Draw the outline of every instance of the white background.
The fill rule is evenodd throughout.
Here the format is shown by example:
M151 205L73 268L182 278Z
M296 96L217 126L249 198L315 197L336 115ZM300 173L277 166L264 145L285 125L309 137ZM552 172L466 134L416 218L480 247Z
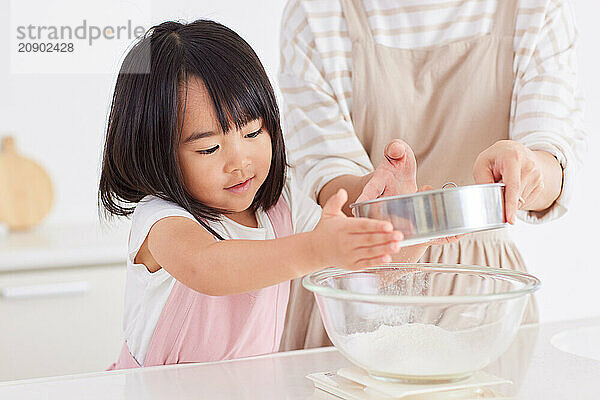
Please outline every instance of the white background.
M97 188L102 140L119 59L109 60L115 67L113 73L47 74L11 74L9 53L10 13L8 1L1 1L0 7L0 136L9 133L16 137L17 146L23 154L41 163L51 176L55 190L55 204L44 224L62 224L97 220ZM513 235L527 261L530 272L542 279L543 287L538 294L542 321L578 318L600 314L600 270L597 239L600 220L597 204L600 193L597 175L600 171L600 149L596 133L600 125L600 56L597 43L600 33L599 15L600 5L594 0L572 0L581 36L578 49L580 76L586 99L586 129L590 137L587 162L579 178L577 192L568 214L559 220L544 225L530 226L521 223L513 228ZM284 6L284 0L239 1L233 0L196 0L138 1L146 6L148 26L170 19L189 21L202 17L219 21L234 29L252 45L263 62L274 83L279 62L278 43L280 17Z

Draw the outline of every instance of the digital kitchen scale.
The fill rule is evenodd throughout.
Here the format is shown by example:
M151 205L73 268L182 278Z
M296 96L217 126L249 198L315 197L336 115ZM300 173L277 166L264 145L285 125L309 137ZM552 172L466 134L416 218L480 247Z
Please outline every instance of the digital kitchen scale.
M387 382L375 379L370 376L362 369L355 367L341 369L336 372L323 372L310 374L305 376L314 383L316 389L333 395L346 400L390 400L399 399L410 400L483 399L506 400L511 399L493 391L490 386L513 383L511 381L495 376L483 371L478 371L468 378L457 382L434 384L408 384L392 382Z

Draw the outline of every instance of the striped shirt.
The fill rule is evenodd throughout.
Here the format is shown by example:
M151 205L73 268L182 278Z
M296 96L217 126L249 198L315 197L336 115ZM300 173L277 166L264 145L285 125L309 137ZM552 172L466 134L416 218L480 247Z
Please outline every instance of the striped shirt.
M304 190L315 199L323 186L332 179L343 174L364 175L374 168L354 131L350 116L352 108L352 45L340 0L289 0L283 14L280 39L281 54L279 81L284 100L285 136L289 160ZM564 172L562 193L547 213L519 212L520 218L533 223L556 218L564 214L573 191L573 180L586 152L586 135L583 129L583 99L577 83L575 49L578 34L569 0L519 0L514 40L514 67L515 78L510 115L510 139L518 141L533 150L546 150L557 158ZM370 27L376 42L389 47L411 49L443 45L450 42L465 40L490 33L498 0L363 0Z

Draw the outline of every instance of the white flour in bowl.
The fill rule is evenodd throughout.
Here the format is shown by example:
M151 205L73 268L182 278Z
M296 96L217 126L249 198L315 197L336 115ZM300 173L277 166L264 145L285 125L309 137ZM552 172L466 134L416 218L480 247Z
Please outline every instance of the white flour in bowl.
M484 367L488 362L485 348L481 348L481 343L478 339L482 332L477 330L455 332L449 331L434 325L413 323L396 326L382 325L375 331L338 337L343 350L353 359L369 370L402 375L456 375L477 370Z

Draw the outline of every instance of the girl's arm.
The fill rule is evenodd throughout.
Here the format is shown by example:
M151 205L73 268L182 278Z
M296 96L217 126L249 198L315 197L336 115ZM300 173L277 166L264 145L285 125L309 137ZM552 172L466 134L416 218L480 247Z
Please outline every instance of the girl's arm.
M210 234L194 221L183 217L168 217L157 222L152 228L148 236L148 250L157 263L183 284L199 292L214 296L241 293L258 289L299 277L312 271L318 260L313 250L309 232L272 240L229 240L217 241Z
M303 276L326 267L362 268L391 260L391 255L400 249L399 242L402 238L402 233L393 231L390 222L361 218L349 218L342 213L341 209L347 198L346 192L342 190L332 197L324 207L321 219L313 231L272 240L231 240L217 241L195 221L181 217L167 217L155 223L151 229L145 242L147 248L145 264L154 262L182 283L196 291L210 295L229 295L251 291Z

